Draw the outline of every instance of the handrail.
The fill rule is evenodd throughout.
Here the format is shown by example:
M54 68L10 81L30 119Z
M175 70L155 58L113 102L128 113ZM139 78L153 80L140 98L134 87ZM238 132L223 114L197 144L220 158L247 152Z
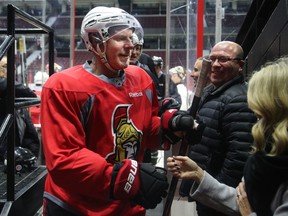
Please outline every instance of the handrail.
M13 122L13 116L10 114L8 114L5 118L1 125L0 130L0 145L2 145L6 137L11 126Z
M33 29L19 30L25 33L43 33L43 31L49 35L49 75L52 75L54 71L53 64L54 66L54 30L37 19L36 18L21 10L17 7L11 4L8 4L7 9L7 34L8 36L0 48L0 53L1 59L7 51L7 101L6 111L8 116L11 116L12 122L9 128L8 134L7 149L7 201L15 201L15 177L14 173L15 167L14 155L15 127L15 118L12 117L15 116L15 108L18 108L18 104L20 106L32 105L36 104L36 100L32 100L15 104L15 45L14 41L16 29L15 28L15 16L19 17L25 21L40 29ZM39 102L37 100L37 105Z
M8 49L12 44L13 42L14 44L14 37L10 35L6 35L4 40L0 46L0 59L2 59L5 54L6 52L7 54Z
M15 98L15 108L17 109L29 107L33 106L37 106L40 105L40 98Z

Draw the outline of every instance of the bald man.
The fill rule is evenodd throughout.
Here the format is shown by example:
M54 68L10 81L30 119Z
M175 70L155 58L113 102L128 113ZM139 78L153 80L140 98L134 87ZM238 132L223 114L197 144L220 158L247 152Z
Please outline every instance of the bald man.
M251 128L256 121L256 117L248 107L247 102L247 84L244 80L242 69L244 64L243 57L243 50L240 45L230 41L223 41L216 44L212 49L209 58L211 61L211 70L208 74L211 84L206 87L201 98L199 109L197 113L196 119L201 125L201 130L191 132L188 138L191 145L189 152L189 156L203 168L220 182L236 188L239 183L243 174L243 168L249 154L250 148L253 141L251 133ZM219 216L224 215L197 202L197 210L198 216ZM180 194L184 196L188 196L192 183L194 182L186 180L181 183Z

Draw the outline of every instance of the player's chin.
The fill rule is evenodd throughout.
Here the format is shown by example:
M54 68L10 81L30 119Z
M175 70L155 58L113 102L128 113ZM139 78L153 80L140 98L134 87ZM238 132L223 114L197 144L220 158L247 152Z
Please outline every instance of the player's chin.
M129 59L126 61L120 61L119 64L120 68L121 66L121 69L126 68L129 66Z
M127 68L129 65L129 61L128 63L120 62L122 63L118 63L117 66L115 64L114 68L118 70L121 70Z

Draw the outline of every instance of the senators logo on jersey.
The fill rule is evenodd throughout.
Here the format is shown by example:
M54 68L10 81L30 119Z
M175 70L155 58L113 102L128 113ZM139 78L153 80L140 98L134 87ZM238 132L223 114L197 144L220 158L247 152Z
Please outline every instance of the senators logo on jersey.
M110 157L115 157L114 161L121 161L124 159L136 159L137 152L139 151L140 146L142 139L143 133L137 129L133 122L129 117L129 110L132 105L128 104L123 104L125 105L119 105L116 107L112 116L112 121L114 140L114 146L115 146L114 150L114 154L109 156L109 159L113 159Z

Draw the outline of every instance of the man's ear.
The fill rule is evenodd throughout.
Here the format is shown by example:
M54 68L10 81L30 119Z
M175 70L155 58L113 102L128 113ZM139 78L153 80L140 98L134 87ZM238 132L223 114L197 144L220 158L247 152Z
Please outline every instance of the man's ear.
M240 60L238 63L240 67L239 68L239 72L242 72L243 68L245 63L244 60Z

